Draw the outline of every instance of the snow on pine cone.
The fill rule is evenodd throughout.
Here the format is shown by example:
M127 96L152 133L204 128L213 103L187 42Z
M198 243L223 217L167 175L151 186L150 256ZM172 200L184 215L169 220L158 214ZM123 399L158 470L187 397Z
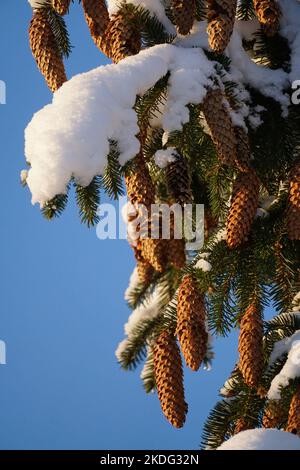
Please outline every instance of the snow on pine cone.
M55 37L48 20L48 13L47 9L39 9L34 11L33 17L30 24L29 35L30 46L34 57L40 70L46 81L48 86L52 92L57 91L67 79L62 57L57 45Z
M106 55L110 58L110 51L109 44L105 36L105 34L110 22L110 20L105 0L82 0L82 3L84 11L85 19L89 28L91 36L94 42L99 49Z
M234 183L231 203L229 213L227 217L227 245L231 248L235 248L244 242L250 230L258 208L260 182L253 168L249 167L248 171L239 174Z
M292 240L300 240L300 162L292 170L290 175L289 196L287 212L287 225L288 237Z
M172 14L179 33L183 35L187 35L192 29L196 14L196 0L170 0L170 5Z
M274 35L278 31L279 27L281 12L279 5L276 0L253 0L254 7L256 15L259 21L262 26L265 33L270 36Z
M234 165L237 159L237 145L234 127L228 110L224 103L225 97L220 89L209 90L203 102L202 107L203 113L211 133L212 139L216 147L218 157L221 162L230 166Z
M239 353L239 368L245 383L251 387L257 387L262 375L264 363L263 348L263 321L262 321L260 308L252 303L248 308L241 319L238 349Z
M176 332L184 358L188 367L195 371L198 370L205 356L207 349L207 344L208 336L205 325L206 315L204 297L199 291L196 283L191 275L187 275L183 279L178 292L177 317L177 325Z
M177 344L175 336L171 332L163 331L158 338L154 350L154 369L155 379L158 395L163 413L171 424L177 428L181 428L184 424L188 409L188 405L185 401L183 379L183 374L182 363L179 348Z
M166 181L169 195L173 198L175 202L182 205L187 204L192 202L193 198L191 187L191 174L189 166L186 158L176 152L172 155L175 157L175 160L168 164L166 168Z
M208 0L208 25L207 30L211 49L217 53L223 53L230 40L233 30L237 4L237 0Z
M68 11L70 6L71 0L52 0L52 6L57 13L62 16L66 14Z
M300 386L299 384L293 396L291 401L289 410L288 421L286 431L291 432L289 433L297 434L300 438Z

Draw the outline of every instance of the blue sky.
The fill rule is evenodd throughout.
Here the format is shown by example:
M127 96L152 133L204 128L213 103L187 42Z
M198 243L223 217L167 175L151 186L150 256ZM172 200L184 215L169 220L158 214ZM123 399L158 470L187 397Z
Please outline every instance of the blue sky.
M24 154L24 129L34 113L51 100L51 95L37 69L28 45L27 33L31 10L26 0L1 0L1 17L0 40L1 55L0 78L7 84L7 105L0 105L1 201L1 253L0 340L5 340L7 347L7 366L0 365L0 449L196 449L199 445L202 425L211 407L215 403L218 389L234 364L236 356L236 337L226 340L219 340L215 346L216 358L211 372L185 373L186 396L190 409L186 425L183 430L172 429L161 413L157 396L144 394L138 372L121 371L114 356L115 347L123 337L123 325L129 313L122 296L134 264L132 253L125 241L98 241L94 229L88 229L80 224L75 205L72 201L62 217L52 222L43 219L38 208L31 205L29 192L19 184L19 172L25 167ZM76 2L67 20L74 50L66 65L69 77L102 64L104 60L90 39L81 9Z

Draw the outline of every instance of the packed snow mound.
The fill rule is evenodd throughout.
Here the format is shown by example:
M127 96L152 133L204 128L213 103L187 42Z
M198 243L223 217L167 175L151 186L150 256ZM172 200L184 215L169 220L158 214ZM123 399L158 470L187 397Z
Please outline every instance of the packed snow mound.
M300 438L293 434L275 429L254 429L252 430L247 430L239 433L223 443L217 450L300 450Z

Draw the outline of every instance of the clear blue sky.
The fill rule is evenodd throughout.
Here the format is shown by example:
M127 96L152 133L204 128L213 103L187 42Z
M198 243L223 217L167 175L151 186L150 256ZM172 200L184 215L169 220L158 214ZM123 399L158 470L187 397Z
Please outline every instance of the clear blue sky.
M1 199L1 255L0 338L7 343L7 366L0 365L0 449L198 449L203 423L217 396L217 391L234 364L236 356L236 339L218 341L215 348L217 356L211 372L185 373L186 395L190 410L184 430L174 430L162 416L156 395L147 396L142 389L138 371L133 373L120 370L114 355L115 348L123 336L123 325L129 313L122 295L134 265L132 253L125 241L98 241L94 229L88 229L80 224L76 208L72 202L62 217L54 222L44 221L37 206L31 207L29 192L19 184L19 171L25 167L23 132L33 113L50 101L51 95L37 69L28 45L27 33L31 10L26 0L1 0L0 11L1 17L0 40L1 55L0 78L7 83L7 105L0 105ZM76 2L67 20L74 49L67 65L68 77L102 64L103 59L90 38L81 9Z

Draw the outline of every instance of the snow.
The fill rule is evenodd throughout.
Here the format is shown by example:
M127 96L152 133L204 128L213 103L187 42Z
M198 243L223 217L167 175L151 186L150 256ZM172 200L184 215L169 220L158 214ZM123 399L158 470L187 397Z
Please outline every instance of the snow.
M157 286L149 297L144 304L139 305L130 315L127 322L124 327L124 331L127 336L118 346L115 353L116 357L120 361L122 357L122 354L126 349L131 336L137 326L145 321L155 318L159 314L161 310L161 286ZM135 270L131 278L130 283L132 287L136 281L137 272ZM128 296L128 288L124 297Z
M154 291L150 297L144 304L140 305L133 311L129 317L127 322L124 327L125 334L130 337L137 325L141 322L155 318L159 314L161 306L161 290L158 286Z
M110 15L111 16L117 13L121 3L128 3L132 4L136 6L140 6L147 10L158 18L158 19L164 26L167 31L172 34L176 34L175 28L171 22L168 18L165 12L165 7L164 9L163 1L159 0L116 0L108 0L107 2L108 6L108 10Z
M173 147L169 147L168 149L162 150L157 151L154 156L154 160L157 166L162 169L166 168L169 164L175 161L176 161L176 149Z
M300 450L300 438L291 433L290 433L276 429L253 429L240 432L223 443L217 450Z
M35 9L41 8L43 5L48 4L49 4L49 0L28 0L29 3L32 8Z
M126 301L130 300L132 294L138 286L139 284L139 279L137 267L135 267L130 277L129 284L129 285L125 292L124 297Z
M195 269L196 268L203 271L204 272L208 272L212 269L212 265L207 261L204 259L199 259L195 265Z
M281 396L280 391L281 387L288 387L290 380L300 377L300 329L291 336L291 337L284 340L279 341L276 345L271 356L271 360L275 360L283 354L288 352L287 360L281 370L274 378L271 383L271 385L267 395L269 399L279 400Z

